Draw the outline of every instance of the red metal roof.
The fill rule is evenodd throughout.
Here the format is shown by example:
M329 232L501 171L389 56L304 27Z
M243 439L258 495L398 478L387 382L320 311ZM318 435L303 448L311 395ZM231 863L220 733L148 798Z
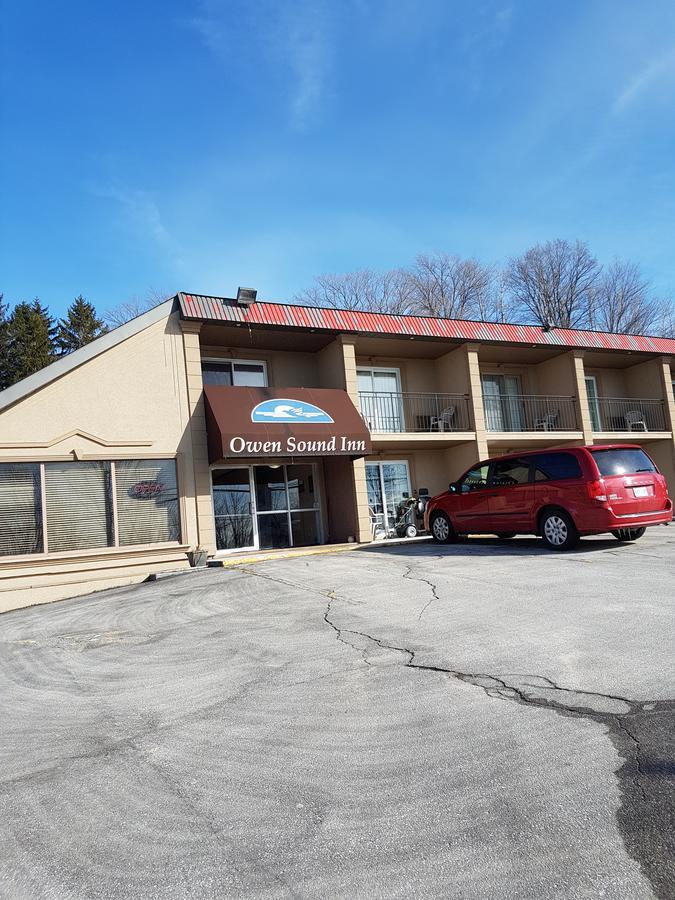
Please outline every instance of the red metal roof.
M182 318L268 327L310 329L340 333L350 333L442 339L452 341L475 341L591 349L623 350L675 355L675 339L556 328L546 333L540 326L458 320L407 315L398 315L265 302L257 302L248 307L240 305L234 299L182 293L178 295Z

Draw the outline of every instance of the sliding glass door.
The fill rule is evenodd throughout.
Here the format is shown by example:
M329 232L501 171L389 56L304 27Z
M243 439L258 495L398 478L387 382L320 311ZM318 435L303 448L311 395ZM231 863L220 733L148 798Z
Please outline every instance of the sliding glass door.
M370 368L357 368L357 378L361 409L362 414L367 423L370 430L374 432L393 432L398 433L404 431L399 372L397 369Z
M602 431L601 424L600 406L598 396L597 381L595 376L586 376L585 380L588 403L592 427L593 432L598 432Z
M486 374L481 376L487 430L492 432L501 431L523 431L524 415L520 377L514 375Z

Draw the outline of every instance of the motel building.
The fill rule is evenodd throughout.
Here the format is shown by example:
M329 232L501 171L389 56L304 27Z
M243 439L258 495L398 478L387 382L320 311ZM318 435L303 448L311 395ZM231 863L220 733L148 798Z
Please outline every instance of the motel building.
M0 393L0 611L58 599L131 582L238 552L382 539L394 529L398 505L405 497L438 493L480 459L524 449L612 442L640 442L675 485L675 339L314 308L256 301L254 291L240 290L237 299L181 294Z

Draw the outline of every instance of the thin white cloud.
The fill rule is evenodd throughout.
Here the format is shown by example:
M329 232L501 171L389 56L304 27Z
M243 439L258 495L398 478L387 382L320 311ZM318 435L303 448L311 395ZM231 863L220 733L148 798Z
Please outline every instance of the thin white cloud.
M615 99L612 105L612 113L621 114L636 103L644 94L657 85L665 83L670 85L675 78L675 46L660 57L646 65L624 88Z
M294 14L290 26L288 46L288 60L295 77L295 81L290 103L291 123L296 129L304 130L313 119L320 114L330 63L331 50L328 35L328 22L322 4L314 2L302 5Z
M255 64L259 76L265 69L277 90L279 75L290 75L287 105L290 126L303 131L320 115L332 62L332 27L325 0L299 0L286 4L268 0L251 0L241 7L226 0L201 0L199 14L185 23L198 34L204 45L232 74L237 72L236 57L246 48L244 71L250 74L250 66Z
M183 262L177 243L164 224L158 205L151 195L143 190L123 188L110 185L92 185L89 189L94 196L115 202L121 210L127 226L135 236L152 243L169 255L173 264L180 266Z

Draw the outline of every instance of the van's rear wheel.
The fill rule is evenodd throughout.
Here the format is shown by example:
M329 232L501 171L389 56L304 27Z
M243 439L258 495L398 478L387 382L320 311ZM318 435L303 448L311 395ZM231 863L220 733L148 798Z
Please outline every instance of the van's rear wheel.
M432 515L431 524L431 532L434 542L445 544L451 543L457 540L456 534L448 516L442 512L438 512Z
M612 532L615 538L621 542L631 542L637 540L643 536L646 531L646 527L639 527L637 528L624 528L616 530Z
M542 539L548 548L558 551L565 551L573 548L578 543L579 535L575 525L570 515L562 509L553 509L544 513L541 518L540 527Z

